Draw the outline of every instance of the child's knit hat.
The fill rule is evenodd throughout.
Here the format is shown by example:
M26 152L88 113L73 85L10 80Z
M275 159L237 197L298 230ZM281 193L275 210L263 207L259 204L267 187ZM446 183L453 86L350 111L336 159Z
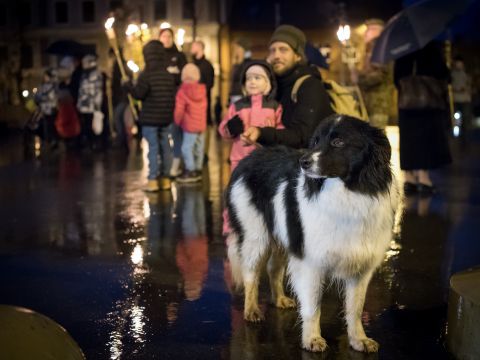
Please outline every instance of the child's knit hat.
M183 68L181 72L181 78L182 82L188 81L191 82L198 82L200 79L200 71L198 67L194 64L192 63L187 63Z

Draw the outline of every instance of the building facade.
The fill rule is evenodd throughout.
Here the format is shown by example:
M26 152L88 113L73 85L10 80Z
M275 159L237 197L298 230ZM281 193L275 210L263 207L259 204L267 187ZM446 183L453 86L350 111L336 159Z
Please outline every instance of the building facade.
M121 26L133 22L138 24L147 23L152 31L152 38L156 38L160 24L168 22L176 32L179 28L185 29L184 44L186 48L193 39L194 27L198 38L206 43L206 57L213 63L218 75L219 61L218 35L219 31L218 12L218 0L141 0L137 1L79 0L26 0L14 2L0 2L0 77L1 89L0 102L19 103L18 97L23 89L30 90L37 86L45 69L58 65L60 57L48 54L46 50L55 41L69 39L95 47L98 58L99 67L106 72L110 71L108 58L109 46L105 33L104 25L106 18L113 14L118 20L117 33L121 32ZM121 43L125 34L119 33Z

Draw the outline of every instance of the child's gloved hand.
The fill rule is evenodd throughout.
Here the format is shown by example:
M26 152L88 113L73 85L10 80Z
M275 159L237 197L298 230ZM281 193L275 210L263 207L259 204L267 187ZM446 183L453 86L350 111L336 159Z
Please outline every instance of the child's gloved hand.
M243 122L239 116L235 115L234 117L227 122L227 128L230 134L233 138L237 137L243 133L244 131L244 126Z

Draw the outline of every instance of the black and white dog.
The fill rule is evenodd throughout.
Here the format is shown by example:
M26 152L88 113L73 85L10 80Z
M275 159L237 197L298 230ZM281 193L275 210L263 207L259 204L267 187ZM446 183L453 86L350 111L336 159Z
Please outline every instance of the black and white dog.
M258 283L262 266L267 259L273 303L279 308L295 307L295 302L284 294L283 281L287 257L290 282L299 302L302 322L302 347L311 351L323 351L327 347L320 330L320 305L323 286L328 276L344 285L346 319L350 344L356 351L378 352L378 343L366 336L361 321L366 291L373 272L381 263L392 238L392 230L399 197L398 187L390 169L391 147L383 131L355 118L342 115L332 115L321 123L313 134L308 151L300 151L279 147L257 149L240 163L233 173L227 191L226 197L232 231L227 242L234 281L245 286L245 301L244 318L248 321L261 321L263 317L258 305Z

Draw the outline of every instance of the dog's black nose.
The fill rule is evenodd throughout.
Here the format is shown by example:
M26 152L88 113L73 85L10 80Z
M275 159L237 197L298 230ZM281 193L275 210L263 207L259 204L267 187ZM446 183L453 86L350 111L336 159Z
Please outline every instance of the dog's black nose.
M300 158L299 163L300 161L300 166L305 170L309 169L312 165L313 164L313 160L312 160L311 156L304 156Z

